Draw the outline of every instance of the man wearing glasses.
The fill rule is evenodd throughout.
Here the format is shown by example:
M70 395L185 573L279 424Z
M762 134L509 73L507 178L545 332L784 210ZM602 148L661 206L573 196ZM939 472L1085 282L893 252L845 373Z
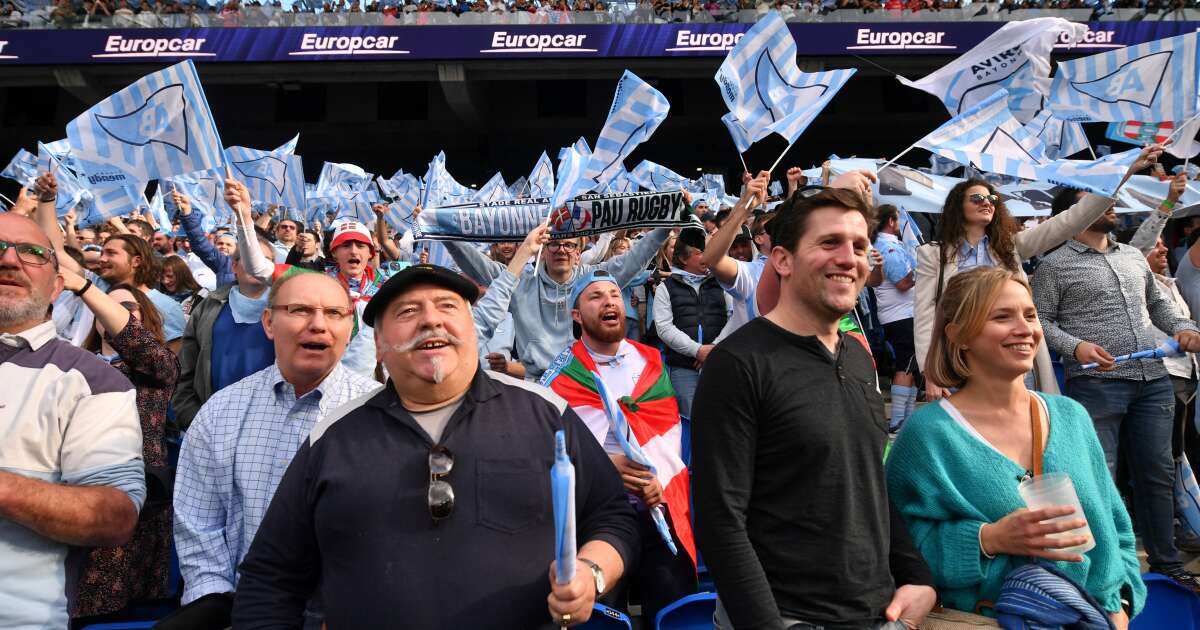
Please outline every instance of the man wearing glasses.
M542 249L542 265L530 265L523 270L509 307L514 319L516 351L526 369L526 378L533 380L539 379L561 349L573 343L571 309L567 302L575 282L597 270L608 271L621 287L628 285L645 267L671 234L671 228L658 228L635 242L628 252L596 265L580 264L583 239L568 239L553 241ZM505 270L506 265L489 257L469 243L448 241L444 243L459 268L471 279L485 287Z
M285 263L290 252L295 245L297 241L299 233L299 228L297 222L291 219L282 219L276 224L274 232L276 241L273 245L275 252L274 262L279 263Z
M275 348L275 363L216 393L203 405L189 428L179 459L175 491L175 539L185 586L182 601L185 606L167 627L228 628L238 564L248 550L274 492L294 453L316 424L339 406L378 389L379 384L347 369L340 362L355 322L349 296L335 280L323 274L295 270L275 281L260 320ZM309 595L301 594L301 607Z
M620 579L638 547L637 524L617 472L592 434L565 401L544 388L480 367L471 304L479 295L475 284L443 267L417 264L393 275L366 307L364 320L375 328L376 349L392 378L386 387L371 397L347 405L317 425L284 476L242 567L232 622L238 628L299 627L306 598L318 587L329 628L550 628L586 623L594 602ZM573 579L563 586L555 583L552 561L555 535L549 480L555 431L565 430L568 452L576 468L576 538L580 546Z
M146 493L142 455L142 438L132 383L94 355L56 338L54 323L48 319L47 309L63 287L52 242L33 220L10 212L0 214L0 379L7 394L0 404L0 500L0 610L0 627L25 630L69 626L67 594L69 547L122 545L132 535Z

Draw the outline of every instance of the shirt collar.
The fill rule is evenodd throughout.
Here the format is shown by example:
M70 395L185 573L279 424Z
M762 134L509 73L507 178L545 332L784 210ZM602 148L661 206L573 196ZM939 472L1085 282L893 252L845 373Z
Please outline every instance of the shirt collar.
M900 239L895 235L889 233L883 232L879 232L877 235L877 239L882 239L882 240L898 242Z
M32 351L36 351L56 337L56 330L52 320L47 320L37 325L17 333L0 333L0 342L10 346L17 347L27 344Z
M331 372L312 390L301 398L307 397L311 395L322 400L345 378L346 370L339 360ZM268 376L277 400L281 399L286 392L294 398L295 387L283 377L277 363L273 363L270 367L271 371Z
M989 244L989 240L986 234L985 234L976 246L972 246L965 239L959 247L959 254L960 258L970 256L978 252L987 251Z
M634 350L633 346L623 339L620 343L618 351L615 355L607 355L596 352L584 343L583 345L597 366L605 366L610 365L615 366L619 366Z
M1093 252L1101 253L1089 246L1075 239L1070 239L1066 244L1074 251L1082 253L1088 251L1095 251ZM1104 253L1112 252L1119 248L1120 244L1113 239L1111 235L1106 236L1108 247Z

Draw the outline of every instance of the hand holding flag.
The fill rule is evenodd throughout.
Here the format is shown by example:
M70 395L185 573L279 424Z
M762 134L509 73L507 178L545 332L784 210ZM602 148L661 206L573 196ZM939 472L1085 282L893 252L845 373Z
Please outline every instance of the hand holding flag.
M555 543L556 572L555 576L557 584L569 584L574 577L576 564L575 495L575 471L566 450L564 431L560 430L555 433L555 461L550 471L552 496L556 538Z
M1148 359L1157 358L1159 359L1180 356L1182 353L1179 342L1173 338L1169 338L1159 346L1153 349L1136 352L1118 356L1112 359L1113 363L1121 363L1133 360L1148 358ZM1092 362L1080 365L1080 369L1094 369L1100 367L1100 362Z

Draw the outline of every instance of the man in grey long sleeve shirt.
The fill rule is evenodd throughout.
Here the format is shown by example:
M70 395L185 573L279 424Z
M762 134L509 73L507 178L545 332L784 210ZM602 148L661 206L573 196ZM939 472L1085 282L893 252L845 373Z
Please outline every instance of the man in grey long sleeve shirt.
M528 266L523 270L508 308L514 317L517 352L526 369L526 378L538 379L561 349L572 342L572 321L567 301L576 278L598 269L607 270L623 288L644 268L670 235L670 228L657 228L636 242L627 253L596 265L580 265L581 239L553 240L542 249L542 265ZM478 283L488 285L505 270L505 265L490 259L470 243L446 241L445 246L463 273Z
M1166 574L1189 589L1200 591L1200 582L1184 569L1173 536L1174 505L1173 500L1174 470L1171 445L1175 393L1161 359L1132 360L1114 366L1112 357L1154 347L1151 324L1174 336L1184 351L1200 350L1200 335L1194 322L1184 317L1158 286L1142 254L1134 248L1114 242L1108 235L1117 221L1112 208L1088 228L1042 261L1033 277L1034 295L1047 344L1062 356L1067 373L1066 394L1081 403L1091 415L1111 472L1115 475L1118 450L1126 456L1135 488L1134 499L1137 521L1152 571ZM1100 369L1083 369L1082 364L1098 362Z

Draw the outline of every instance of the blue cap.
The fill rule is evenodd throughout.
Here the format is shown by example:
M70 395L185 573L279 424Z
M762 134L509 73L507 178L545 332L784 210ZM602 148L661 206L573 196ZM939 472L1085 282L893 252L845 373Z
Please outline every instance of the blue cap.
M596 282L609 282L620 288L614 277L607 270L597 269L576 281L571 291L568 304L571 308L575 308L578 298L588 286Z

